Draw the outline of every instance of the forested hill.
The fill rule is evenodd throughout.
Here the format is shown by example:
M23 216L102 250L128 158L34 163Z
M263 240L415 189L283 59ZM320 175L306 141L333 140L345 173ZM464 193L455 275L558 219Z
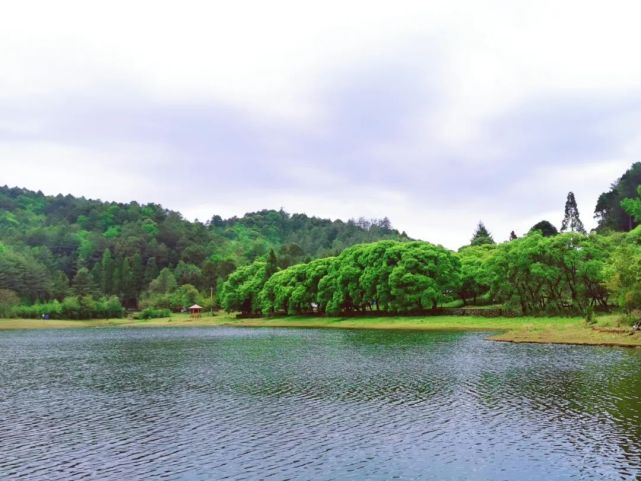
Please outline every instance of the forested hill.
M238 266L246 264L274 250L279 266L283 268L298 262L336 254L351 245L385 239L405 240L407 236L393 229L388 220L331 221L300 214L291 215L283 211L266 210L227 220L215 215L208 223L191 222L183 218L180 213L168 210L157 204L115 203L61 195L50 196L20 188L0 187L0 289L14 291L23 300L32 301L88 294L99 296L117 295L124 304L134 305L164 268L168 268L178 286L189 284L206 294Z

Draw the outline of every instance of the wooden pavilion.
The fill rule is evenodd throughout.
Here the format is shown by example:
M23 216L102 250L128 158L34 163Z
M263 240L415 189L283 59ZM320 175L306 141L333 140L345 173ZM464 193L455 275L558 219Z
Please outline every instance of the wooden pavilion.
M190 314L191 318L199 318L201 314L203 308L197 304L193 304L189 309Z

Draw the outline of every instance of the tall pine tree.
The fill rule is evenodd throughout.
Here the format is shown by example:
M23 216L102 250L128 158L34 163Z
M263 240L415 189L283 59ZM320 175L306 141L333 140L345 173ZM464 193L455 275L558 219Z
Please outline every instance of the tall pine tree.
M94 292L94 288L93 279L90 273L87 268L83 267L78 270L73 279L73 289L75 294L81 296L92 295Z
M102 291L106 294L114 294L114 284L115 266L113 258L110 249L107 248L104 252L102 258L101 262L102 266L102 280L101 285Z
M490 244L495 244L495 242L487 229L484 225L483 222L479 222L475 232L471 241L471 245L474 246Z
M278 265L278 259L273 249L274 248L270 248L269 252L266 258L265 277L266 280L270 278L273 274L279 270Z
M565 206L565 212L561 227L561 232L565 232L569 230L572 232L577 232L585 234L586 232L582 222L579 217L579 213L575 197L573 192L569 192L567 198Z

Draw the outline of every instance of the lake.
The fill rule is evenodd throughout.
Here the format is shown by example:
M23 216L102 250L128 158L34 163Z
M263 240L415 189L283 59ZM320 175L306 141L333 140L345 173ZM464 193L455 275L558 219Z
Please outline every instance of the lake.
M57 480L94 479L107 480L208 480L212 479L371 480L408 479L437 480L641 480L641 350L590 347L504 344L487 341L483 333L368 331L247 328L134 328L0 332L0 479Z

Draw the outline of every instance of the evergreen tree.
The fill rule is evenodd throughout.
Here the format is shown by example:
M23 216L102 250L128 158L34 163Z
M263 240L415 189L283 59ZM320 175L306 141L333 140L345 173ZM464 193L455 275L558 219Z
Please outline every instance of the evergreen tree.
M52 294L55 299L62 300L68 295L69 291L69 280L64 272L58 271L54 275L52 286ZM93 285L97 285L94 279Z
M79 296L85 296L90 295L94 292L94 288L93 279L88 269L84 267L79 269L72 281L74 293Z
M111 293L116 295L122 298L122 286L124 281L123 274L123 259L114 260L114 266L112 286L112 291Z
M532 227L529 232L537 231L538 229L544 237L549 237L553 236L558 235L558 231L556 227L546 220L542 220L533 226Z
M125 304L130 305L135 298L136 297L134 292L133 285L133 279L132 270L128 258L124 258L121 265L120 272L120 297Z
M563 222L562 220L561 232L566 232L568 229L572 232L586 233L584 226L579 217L579 213L575 197L573 192L569 192L567 198L565 206L565 212Z
M471 245L476 246L481 245L496 244L489 232L484 225L483 222L479 222L476 230L471 240Z
M273 249L270 249L269 253L268 253L266 261L265 274L265 279L269 279L272 275L278 271L278 260L276 255Z
M148 286L159 274L159 269L155 257L151 257L147 259L145 268L144 281L143 285Z
M157 278L153 280L150 284L149 289L152 293L163 294L170 293L176 290L177 284L175 277L172 271L168 268L164 268L160 273Z
M106 249L103 254L101 263L102 265L101 273L102 277L101 282L101 286L103 293L108 294L114 294L114 281L115 267L113 258L110 249Z
M136 253L131 259L132 284L131 286L133 294L137 298L142 291L145 287L144 278L145 271L140 253Z

